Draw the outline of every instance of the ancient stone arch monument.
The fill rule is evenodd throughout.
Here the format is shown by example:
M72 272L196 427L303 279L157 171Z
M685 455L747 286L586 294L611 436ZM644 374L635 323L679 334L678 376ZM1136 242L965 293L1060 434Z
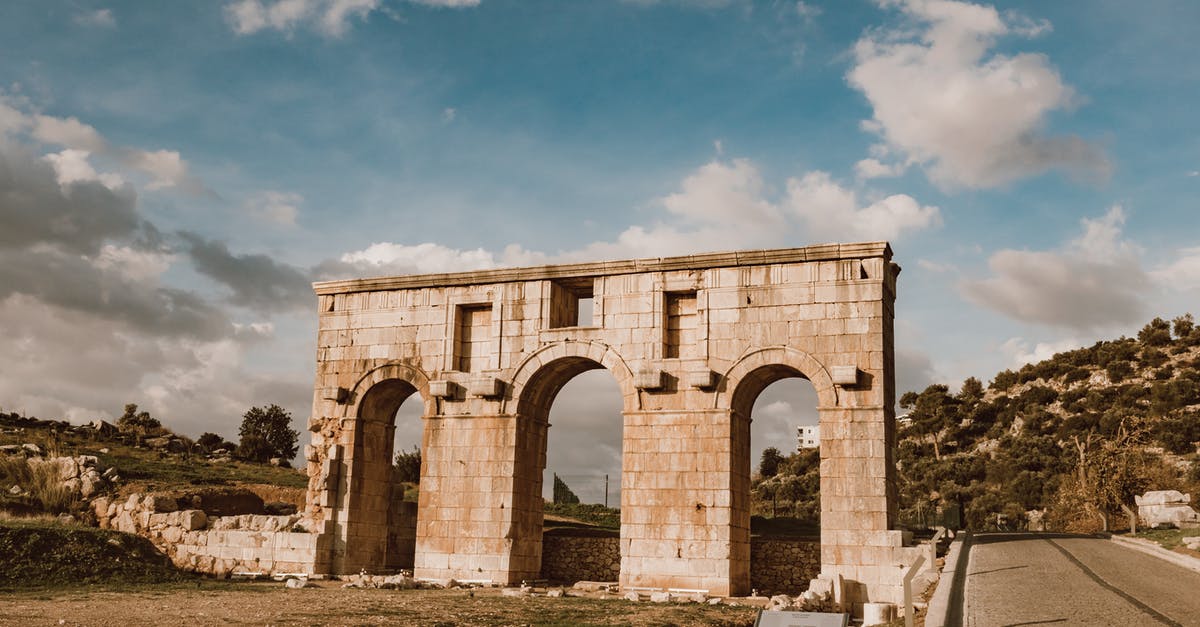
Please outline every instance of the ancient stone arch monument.
M902 574L915 555L895 529L893 307L898 270L887 243L860 243L663 258L317 283L320 313L316 386L310 428L308 516L318 525L316 572L347 573L385 569L394 561L388 526L395 507L389 476L394 413L413 391L424 399L421 477L413 565L416 577L516 583L539 576L542 543L542 486L550 405L564 384L582 371L604 367L615 377L623 397L623 448L620 581L623 586L700 589L719 596L750 593L750 411L760 391L783 377L806 377L818 391L821 434L821 576L845 579L851 601L899 601ZM579 320L580 303L591 299L591 320Z

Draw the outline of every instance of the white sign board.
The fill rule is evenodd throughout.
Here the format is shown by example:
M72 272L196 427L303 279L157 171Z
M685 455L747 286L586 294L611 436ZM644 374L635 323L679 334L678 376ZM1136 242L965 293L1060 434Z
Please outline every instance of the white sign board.
M755 623L755 627L848 627L849 621L849 615L840 613L829 613L786 611L768 611L764 610L759 613Z

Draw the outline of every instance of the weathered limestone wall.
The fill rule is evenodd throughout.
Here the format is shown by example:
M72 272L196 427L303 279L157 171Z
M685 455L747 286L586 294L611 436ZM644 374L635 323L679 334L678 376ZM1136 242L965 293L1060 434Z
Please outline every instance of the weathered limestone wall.
M583 581L617 582L620 574L620 540L615 537L596 537L553 535L547 535L543 537L541 578L554 582L568 583Z
M111 502L103 497L92 502L100 527L145 536L180 568L223 578L235 572L271 573L311 573L317 550L318 535L304 530L304 520L301 514L287 516L245 515L210 517L203 511L196 509L179 510L176 500L167 496L133 494L123 501Z
M317 283L320 310L311 445L305 451L310 479L307 514L318 523L324 545L313 568L338 573L387 565L388 479L394 412L408 395L418 391L425 403L422 472L414 564L416 577L516 582L539 575L543 556L541 492L550 405L563 384L586 369L606 368L616 380L623 398L624 443L620 581L624 585L704 589L719 596L750 592L749 423L754 400L765 387L784 377L806 377L817 391L822 433L822 573L847 579L853 602L900 599L899 565L911 558L895 525L893 304L898 271L884 242L458 273ZM592 326L577 326L578 298L592 297Z

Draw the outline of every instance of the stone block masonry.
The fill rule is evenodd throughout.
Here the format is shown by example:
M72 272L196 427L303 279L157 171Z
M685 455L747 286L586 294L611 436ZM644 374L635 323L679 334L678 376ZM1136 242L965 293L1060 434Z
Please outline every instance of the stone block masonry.
M539 577L545 568L541 492L551 403L565 383L582 371L604 368L615 378L623 398L623 454L619 581L626 586L699 589L721 596L748 593L752 587L749 496L751 411L760 391L781 378L806 377L817 391L821 436L821 575L845 580L851 602L899 602L902 568L912 556L896 526L893 309L898 268L886 243L876 242L430 275L390 277L318 283L317 367L306 461L310 479L306 513L319 535L313 571L336 574L379 570L397 562L390 468L395 411L415 391L424 400L421 479L412 559L416 577L513 583ZM579 320L580 301L591 299L591 320Z
M316 556L318 534L307 531L302 515L280 516L255 515L211 516L198 509L180 509L177 500L170 496L158 494L133 494L120 501L100 498L93 501L92 506L101 527L144 536L165 553L178 568L220 577L227 577L233 573L311 573Z

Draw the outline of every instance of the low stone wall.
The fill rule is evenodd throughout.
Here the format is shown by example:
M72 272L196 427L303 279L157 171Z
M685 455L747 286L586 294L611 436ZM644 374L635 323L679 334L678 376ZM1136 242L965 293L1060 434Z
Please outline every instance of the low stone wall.
M616 537L594 537L551 535L545 535L543 539L541 577L548 580L558 582L594 581L617 582L620 574L620 540Z
M796 595L808 589L809 582L820 574L820 541L814 538L753 538L751 544L751 586L764 595L786 594ZM592 581L618 581L620 572L620 540L616 537L596 537L561 535L545 535L543 539L541 576L547 580L559 582Z
M179 510L177 500L168 496L135 494L120 502L112 502L104 498L94 500L93 507L100 526L145 536L169 557L180 568L221 577L237 572L271 573L282 572L310 572L314 564L318 536L304 528L302 516L235 515L211 517L199 509Z
M820 543L818 539L794 538L751 538L751 587L758 590L759 594L769 596L779 594L796 595L808 589L810 581L818 576L821 570L820 557Z

